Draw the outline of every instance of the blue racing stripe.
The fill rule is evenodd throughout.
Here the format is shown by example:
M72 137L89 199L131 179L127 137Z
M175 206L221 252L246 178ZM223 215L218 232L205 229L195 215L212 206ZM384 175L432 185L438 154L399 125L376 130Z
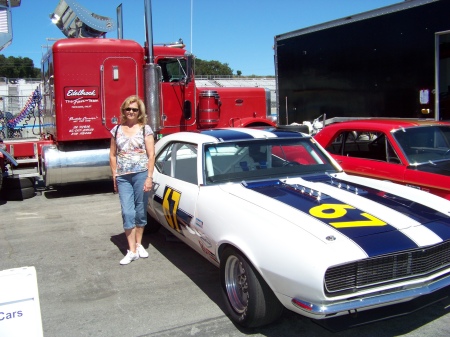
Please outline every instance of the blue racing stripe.
M423 225L432 231L437 235L444 241L445 241L450 239L450 225L448 221L447 222L439 221L433 221L423 224Z
M367 254L371 257L412 249L417 248L417 245L410 239L405 235L399 231L396 230L388 233L382 233L375 235L371 235L359 237L357 240L354 240L360 247L364 249Z
M304 138L306 137L297 132L291 131L290 131L271 130L269 131L279 138Z
M284 184L279 181L273 181L262 183L248 183L246 187L264 195L277 200L310 215L334 228L352 240L364 250L369 257L381 255L404 250L417 248L417 245L410 239L399 231L394 227L380 220L338 200L329 196L322 194L319 200L314 196L309 193L295 188L292 186Z
M238 130L232 129L213 129L209 130L201 131L199 132L225 141L254 139L250 132L249 133ZM265 132L269 132L274 135L278 138L305 138L305 136L297 132L290 131L278 130L274 128L264 130Z
M210 130L202 131L200 133L208 135L216 138L219 140L227 141L236 140L243 140L254 139L254 137L247 133L235 130L229 129L214 129Z
M444 241L450 239L450 217L443 214L427 206L413 202L407 199L365 186L351 183L350 185L367 192L364 196L369 199L395 210L413 219L432 231ZM326 178L323 182L335 186L340 182L343 186L349 183L333 178L331 181L330 178Z

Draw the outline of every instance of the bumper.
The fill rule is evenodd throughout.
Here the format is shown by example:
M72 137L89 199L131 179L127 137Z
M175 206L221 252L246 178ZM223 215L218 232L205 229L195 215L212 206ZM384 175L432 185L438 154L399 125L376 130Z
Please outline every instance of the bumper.
M312 303L296 298L292 299L291 303L296 309L300 309L299 313L316 319L321 319L340 314L347 314L376 308L405 302L420 297L432 294L450 286L450 274L438 280L413 288L400 287L396 290L388 293L379 294L368 297L362 297L349 300L343 302L327 304L318 304ZM450 293L450 288L448 292Z

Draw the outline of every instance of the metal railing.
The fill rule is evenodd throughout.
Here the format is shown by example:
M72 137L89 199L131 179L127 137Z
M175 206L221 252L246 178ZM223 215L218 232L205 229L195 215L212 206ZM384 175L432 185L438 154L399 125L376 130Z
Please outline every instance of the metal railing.
M0 78L0 138L4 139L19 138L27 138L39 136L40 132L40 120L41 104L40 83L40 79L12 79Z

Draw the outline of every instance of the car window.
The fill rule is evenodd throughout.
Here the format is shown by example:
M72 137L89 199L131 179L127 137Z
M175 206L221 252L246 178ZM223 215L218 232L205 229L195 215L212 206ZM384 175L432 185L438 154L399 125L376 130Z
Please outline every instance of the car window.
M197 184L197 146L194 144L173 142L175 143L170 143L157 155L155 162L155 166L158 171L163 174L184 181L195 184Z
M236 181L250 179L257 179L276 178L316 173L333 172L336 170L321 150L317 148L314 141L310 138L300 139L275 139L229 142L217 144L209 144L205 145L204 153L205 155L204 161L205 165L204 170L206 183L212 183L230 181Z
M169 58L165 59L160 59L157 64L161 67L162 77L162 82L177 82L184 78L186 73L186 60L178 58Z
M415 164L425 163L432 161L448 160L450 157L450 126L424 126L400 129L394 132L393 135L410 163Z
M342 131L326 149L329 153L351 157L361 158L384 161L392 163L400 163L400 160L391 144L384 133L375 131L369 131Z

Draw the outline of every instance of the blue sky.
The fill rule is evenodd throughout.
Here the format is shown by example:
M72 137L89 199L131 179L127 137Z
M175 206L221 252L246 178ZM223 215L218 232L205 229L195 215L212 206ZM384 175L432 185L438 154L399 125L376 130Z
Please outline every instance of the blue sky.
M274 75L273 48L274 36L313 25L401 2L396 0L259 0L152 0L153 28L153 39L156 44L177 41L180 37L184 40L187 49L202 60L216 60L229 65L235 73L239 69L244 76L254 75ZM13 28L13 39L12 44L0 52L6 56L27 57L33 60L36 67L40 67L40 60L48 38L64 38L63 34L51 22L50 17L60 0L22 0L20 7L12 8ZM144 19L144 0L77 0L78 4L97 14L116 19L116 7L122 3L124 24L124 39L131 39L143 44L145 40ZM107 33L107 38L117 38L117 32Z

